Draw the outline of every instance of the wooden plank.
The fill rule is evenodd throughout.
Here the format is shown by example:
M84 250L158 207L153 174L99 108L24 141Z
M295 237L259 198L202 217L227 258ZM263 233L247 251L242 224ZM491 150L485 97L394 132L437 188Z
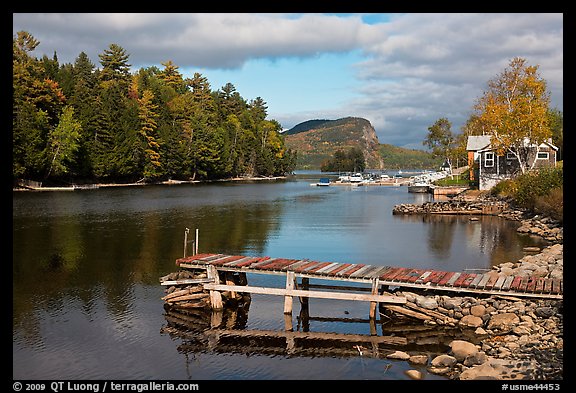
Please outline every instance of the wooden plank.
M273 263L265 265L265 266L261 267L266 270L282 270L282 268L295 262L295 260L291 259L276 259Z
M211 307L216 310L220 310L223 309L222 294L218 291L210 290L210 299ZM219 278L219 274L214 266L209 265L207 268L207 272L208 278L214 280L214 284L204 284L206 290L206 285L212 285L220 283Z
M527 292L528 283L530 282L530 277L522 277L522 281L518 287L518 291L525 292Z
M327 266L331 264L330 262L318 262L320 263L316 266L310 269L305 271L306 273L311 274L318 274L318 270L320 270Z
M538 277L540 278L537 278L535 289L535 292L539 292L539 293L543 292L544 288L544 280L546 280L542 277Z
M534 292L535 290L537 279L536 277L531 277L533 276L529 277L528 282L526 288L526 292Z
M273 288L249 286L226 285L209 283L204 285L205 289L213 291L233 291L245 293L252 293L269 295L290 296L296 296L317 298L341 300L347 300L375 302L398 304L406 304L406 298L401 296L379 295L341 292L319 291L303 290L279 288Z
M431 275L430 275L422 282L425 284L429 283L433 285L435 285L449 272L443 271L434 270Z
M224 263L223 267L224 266L237 267L242 267L244 263L250 260L250 261L254 259L253 257L242 257L239 259L235 260Z
M327 271L334 268L334 267L338 265L338 263L334 262L333 262L315 271L316 274L326 274L326 270Z
M393 279L394 281L403 282L404 282L404 277L413 269L409 268L401 268L399 272Z
M336 273L336 276L342 276L342 277L354 271L358 268L358 265L356 264L350 264L348 267Z
M453 286L456 287L460 287L464 281L469 275L468 273L461 273L458 278L454 281Z
M400 282L404 282L402 283L408 282L411 273L416 271L416 269L412 268L407 268L403 273L396 277L396 279Z
M381 266L368 265L369 267L370 268L366 270L361 272L360 275L363 278L371 278L373 274L383 269L382 268Z
M364 277L366 273L370 272L374 267L373 265L367 265L363 267L350 275L350 277Z
M178 266L182 263L188 263L195 262L202 258L215 255L216 254L210 253L201 253L203 254L198 254L181 258L176 259L176 265Z
M263 267L264 266L272 263L276 261L278 259L276 258L269 258L269 259L256 262L257 261L254 262L249 265L250 269L262 269Z
M304 259L302 260L298 260L291 264L286 266L280 270L287 271L295 271L296 269L297 268L309 262L309 260L308 259Z
M459 278L462 273L456 272L454 272L454 273L446 283L445 285L448 286L453 286L455 281Z
M431 320L434 318L430 316L413 310L408 309L404 307L391 305L384 305L385 308L398 313L409 316L410 317L422 320Z
M244 269L251 268L253 263L255 263L268 260L271 258L269 257L248 257L248 259L240 263L236 263L233 267L239 267Z
M494 287L492 288L499 290L501 289L507 277L508 276L501 276L499 277L494 285Z
M321 262L317 261L313 261L315 262L311 265L307 267L302 270L302 273L308 274L309 273L313 270L315 270L326 265Z
M342 271L352 265L349 263L343 263L345 264L340 264L337 268L331 271L330 270L330 275L338 275L338 273Z
M406 268L398 275L397 275L395 279L400 282L406 282L406 281L408 278L410 273L416 269L410 268Z
M333 272L337 271L341 268L342 264L340 263L333 263L333 264L327 267L322 269L318 272L324 275L331 276L335 274Z
M502 286L502 290L509 290L511 286L514 281L515 277L513 276L507 276L505 280L505 281Z
M200 259L205 262L210 262L214 260L216 260L226 255L223 254L214 254L210 256L207 256Z
M522 277L521 276L518 276L514 277L510 286L509 289L514 291L519 290L519 287L522 281Z
M477 275L476 273L470 273L461 284L461 287L465 287L468 288L473 281Z
M294 289L295 283L295 273L290 271L286 273L286 290L287 292ZM284 314L292 314L293 298L292 296L288 295L285 296L284 309Z
M422 269L416 269L409 273L409 274L406 280L406 282L415 283L418 278L426 271Z
M213 282L213 279L204 278L200 278L198 279L190 279L172 280L168 280L161 282L161 285L165 286L180 285L195 284L200 283Z
M442 277L437 283L437 285L443 286L448 284L448 283L451 279L456 273L454 272L446 272Z
M426 271L420 275L416 280L415 283L422 283L426 282L427 278L435 272L432 271Z
M384 274L379 277L382 280L392 280L401 272L403 268L395 267L394 267L385 272Z
M560 286L561 281L558 279L553 279L552 282L552 291L550 291L554 294L558 294L561 293L561 284Z
M364 264L355 264L350 268L343 272L342 273L343 276L349 276L355 272L356 271L364 267L366 265Z
M236 261L239 259L244 258L241 256L231 256L227 255L229 256L224 256L216 260L214 260L210 261L210 264L217 266L221 266L228 262L231 262Z
M382 275L387 271L391 269L389 266L384 266L377 270L368 274L367 277L372 278L378 278Z
M544 280L544 285L543 292L546 293L551 293L552 289L552 279L547 278L547 279Z
M490 275L488 276L490 277L484 288L487 289L492 289L496 283L499 278L499 274L493 271L490 272L486 274Z
M479 287L479 285L481 289L489 279L489 277L486 273L484 274L478 274L470 284L470 287L475 288ZM484 281L484 282L481 286L480 284L483 279Z
M527 286L528 286L529 278L530 277L522 277L521 283L519 285L517 290L522 292L526 292Z
M307 261L306 263L298 267L293 269L294 272L301 272L305 269L311 266L313 266L317 264L317 262L313 261Z

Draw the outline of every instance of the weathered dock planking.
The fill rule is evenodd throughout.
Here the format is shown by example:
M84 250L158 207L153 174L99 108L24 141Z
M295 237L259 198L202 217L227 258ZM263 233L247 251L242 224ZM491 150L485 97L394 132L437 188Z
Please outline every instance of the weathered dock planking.
M424 269L345 263L313 261L309 260L246 256L205 253L177 259L175 265L185 268L206 268L211 265L218 271L264 274L286 275L290 272L296 277L371 283L376 279L381 286L408 287L439 291L460 292L483 294L497 294L524 297L559 299L563 298L563 280L537 277L504 276L492 271L481 273L453 272ZM230 290L216 283L208 284L216 290ZM291 290L292 296L306 296L297 290ZM379 294L367 295L366 300L372 301ZM253 293L260 293L260 289L255 289ZM252 289L244 289L247 293ZM315 297L313 292L309 297Z
M563 299L563 280L539 277L505 276L494 271L482 273L441 271L428 269L317 261L305 259L293 259L220 254L216 253L198 253L175 260L181 271L160 278L161 285L167 286L167 295L162 298L168 307L188 311L200 308L223 309L226 302L234 299L241 302L249 302L250 294L278 295L284 297L284 317L287 331L292 329L292 318L293 298L298 297L303 308L308 308L308 298L360 301L369 303L369 319L375 322L378 305L408 315L424 319L430 318L418 311L406 308L409 304L404 296L388 292L392 288L412 288L435 292L476 294L481 295L499 295L551 299ZM247 274L269 274L285 276L285 288L248 286ZM310 278L335 282L339 285L310 284ZM364 286L341 285L347 282L368 284Z

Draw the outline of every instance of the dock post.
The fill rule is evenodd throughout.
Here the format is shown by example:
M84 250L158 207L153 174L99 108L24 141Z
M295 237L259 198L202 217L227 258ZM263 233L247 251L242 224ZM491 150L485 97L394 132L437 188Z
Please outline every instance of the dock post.
M215 290L210 290L210 297L212 309L217 310L222 310L223 308L222 296L220 292ZM214 284L220 284L218 272L212 264L207 267L207 278L212 279Z
M370 320L374 320L376 317L376 311L378 303L374 301L373 300L370 304L369 316ZM372 279L372 289L371 291L372 295L378 295L379 279L380 278L376 278Z
M188 241L187 239L189 231L189 228L185 228L184 241L184 253L183 257L186 258L187 250L187 245Z
M301 280L301 284L300 288L303 290L308 290L309 288L309 278L305 277L304 276ZM299 299L302 306L308 306L309 299L308 297L300 296Z
M286 277L286 289L289 290L293 290L294 288L295 277L294 272L290 271L288 271ZM285 296L284 309L284 314L292 314L292 310L293 302L292 296Z

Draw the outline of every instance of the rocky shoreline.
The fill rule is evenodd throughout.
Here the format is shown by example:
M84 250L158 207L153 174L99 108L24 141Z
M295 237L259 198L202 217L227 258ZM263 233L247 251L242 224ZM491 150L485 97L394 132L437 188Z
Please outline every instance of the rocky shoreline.
M449 352L431 358L424 354L397 351L388 355L389 358L406 360L416 365L425 366L429 372L460 380L483 379L510 380L563 380L563 300L549 299L534 299L495 295L482 297L472 296L445 296L403 291L394 294L408 298L407 307L426 324L450 326L471 332L473 338L469 340L452 340ZM563 273L563 225L549 218L531 215L524 211L512 208L508 203L485 196L469 198L465 195L445 202L430 202L420 205L399 205L394 208L394 214L493 214L522 222L517 231L543 237L552 244L537 253L525 256L515 263L504 263L492 269L499 275L534 276L548 278L561 278ZM422 373L415 368L406 373L411 379L422 379ZM383 306L382 313L395 312Z

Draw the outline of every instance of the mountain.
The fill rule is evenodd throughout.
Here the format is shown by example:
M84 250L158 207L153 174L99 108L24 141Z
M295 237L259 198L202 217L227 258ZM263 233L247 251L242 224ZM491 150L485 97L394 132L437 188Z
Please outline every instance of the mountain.
M298 156L297 169L319 169L323 161L330 159L336 150L342 149L346 151L353 147L358 147L363 151L366 162L366 167L370 169L383 169L384 165L379 149L380 143L373 127L367 119L354 117L348 117L335 120L309 120L297 125L283 133L287 147L297 151Z

